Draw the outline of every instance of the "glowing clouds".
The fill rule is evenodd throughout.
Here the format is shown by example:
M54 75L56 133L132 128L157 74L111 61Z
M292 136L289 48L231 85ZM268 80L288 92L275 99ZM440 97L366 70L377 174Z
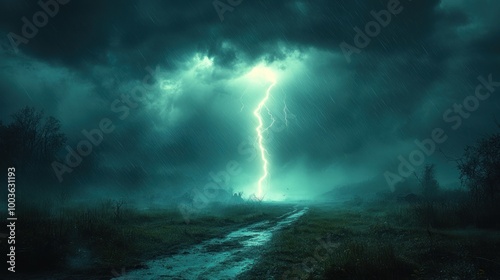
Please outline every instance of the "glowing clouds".
M267 67L262 65L259 65L255 67L247 74L247 78L254 80L258 80L260 81L264 80L268 82L275 83L277 79L277 74L271 69Z

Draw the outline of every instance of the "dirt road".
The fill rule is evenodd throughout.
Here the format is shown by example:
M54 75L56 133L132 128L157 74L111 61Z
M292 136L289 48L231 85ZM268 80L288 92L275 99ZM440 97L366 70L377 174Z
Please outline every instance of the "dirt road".
M262 248L271 238L273 233L294 222L308 211L307 207L303 208L296 208L292 211L283 215L274 221L264 221L247 226L234 231L222 238L217 238L206 241L191 248L180 252L175 255L163 258L152 260L145 263L146 268L128 272L121 276L112 279L119 280L146 279L194 279L207 280L216 279L220 280L227 279L235 279L237 276L251 268L260 255Z

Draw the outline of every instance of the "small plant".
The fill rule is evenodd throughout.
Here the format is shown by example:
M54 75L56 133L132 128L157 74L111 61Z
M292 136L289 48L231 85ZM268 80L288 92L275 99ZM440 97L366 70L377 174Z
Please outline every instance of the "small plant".
M435 165L433 164L429 164L424 167L423 175L422 173L422 179L421 179L415 174L416 177L420 183L422 187L422 195L424 199L426 202L430 202L434 201L437 197L439 189L439 184L435 177Z
M264 196L260 197L259 197L255 194L253 194L249 197L248 201L251 202L262 203L262 202L264 198Z
M116 200L118 201L114 201L113 207L114 213L113 211L115 220L121 220L123 211L122 206L126 203L122 200Z

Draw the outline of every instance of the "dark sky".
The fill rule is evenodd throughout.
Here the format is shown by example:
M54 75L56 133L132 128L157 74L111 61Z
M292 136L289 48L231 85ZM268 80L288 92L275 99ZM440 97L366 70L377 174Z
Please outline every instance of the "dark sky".
M231 176L229 185L248 194L254 192L256 182L261 174L262 163L251 143L255 143L257 119L252 113L270 85L269 75L275 75L277 80L262 114L266 127L276 120L266 134L270 176L265 191L269 196L302 198L321 193L335 187L367 181L380 184L379 188L391 189L383 174L398 174L399 154L406 158L417 148L415 141L430 138L434 129L441 127L448 139L436 146L451 156L459 157L465 147L495 130L500 104L498 85L481 88L480 93L491 95L480 100L474 96L481 75L485 80L500 81L500 26L499 22L500 2L453 0L434 1L354 0L227 1L219 1L219 8L230 7L221 17L211 0L195 1L94 1L72 0L65 4L46 0L58 6L35 34L23 34L24 16L30 23L44 21L42 8L36 1L4 0L0 3L0 67L0 119L8 123L10 115L25 105L34 106L61 120L63 130L69 137L68 145L75 148L84 137L82 131L96 129L102 119L109 118L115 127L85 160L93 162L86 181L74 187L84 189L99 184L127 188L139 186L159 190L183 190L202 185L211 180L210 173L227 172L227 165L237 163L240 173ZM355 47L356 28L363 30L374 20L374 13L387 21L377 34L373 36L368 44L346 58L341 47L343 42ZM425 157L425 162L415 167L418 172L425 163L435 163L439 180L445 185L459 180L456 168L438 151ZM134 104L136 108L126 107L124 98L143 86L144 98ZM9 39L27 36L15 52ZM455 105L465 101L469 102L462 116ZM388 6L398 10L390 19L384 18ZM74 173L63 174L65 179L79 172L77 166Z

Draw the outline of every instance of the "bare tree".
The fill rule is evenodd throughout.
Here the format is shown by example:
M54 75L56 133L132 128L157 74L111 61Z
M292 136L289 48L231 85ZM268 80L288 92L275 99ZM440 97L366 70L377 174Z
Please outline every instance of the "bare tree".
M26 106L12 115L12 122L7 125L0 124L0 151L2 158L2 164L7 164L12 165L33 177L46 176L45 168L50 166L48 163L54 158L58 150L63 146L66 141L65 135L60 132L61 126L60 121L52 117L44 117L43 111L37 111L35 108Z
M123 200L118 200L114 201L113 209L114 211L114 216L116 220L121 220L122 216L122 211L123 213L122 207L125 203L125 201Z
M484 206L490 209L494 208L499 198L500 190L500 134L497 133L479 141L475 146L466 146L464 156L458 166L458 168L461 174L460 177L463 185L467 186L471 194L473 199L477 206Z
M43 111L37 111L32 107L26 107L12 115L13 121L7 128L9 136L15 138L17 143L10 143L12 147L8 147L15 149L18 153L21 160L40 160L48 158L54 155L58 149L60 149L67 139L60 131L61 126L59 121L53 117L48 117L44 119L44 115Z
M430 200L436 198L439 188L439 184L435 177L435 165L433 164L429 164L424 167L424 169L422 181L422 195L423 195L425 199Z

